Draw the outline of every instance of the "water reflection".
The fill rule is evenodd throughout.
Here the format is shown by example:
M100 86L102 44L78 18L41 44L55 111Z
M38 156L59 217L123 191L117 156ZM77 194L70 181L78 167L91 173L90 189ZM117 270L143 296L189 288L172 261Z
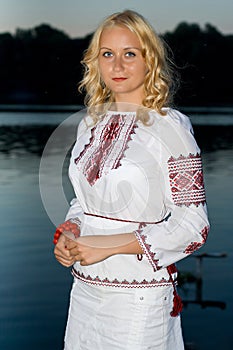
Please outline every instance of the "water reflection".
M195 289L194 299L189 299L183 298L183 304L185 308L190 304L194 304L199 305L203 308L210 307L215 307L219 308L223 310L226 308L226 302L218 300L209 300L203 297L203 291L204 276L203 271L203 263L206 258L210 258L219 259L228 257L226 253L195 253L190 258L196 259L196 269L195 273L184 271L180 271L178 279L179 288L183 291L183 294L187 297L189 293L189 287L186 286L194 283Z
M39 163L45 145L56 126L57 125L3 125L0 129L0 162L1 166L0 189L1 200L0 209L2 214L1 225L1 280L5 282L0 285L1 298L0 303L1 312L0 319L3 331L0 335L0 349L11 350L19 348L38 350L62 349L62 340L65 323L69 290L71 278L67 270L59 266L53 258L52 253L51 237L54 229L43 208L40 197L38 182ZM201 350L230 349L233 342L232 333L233 281L232 268L233 264L232 215L232 194L233 126L214 126L194 125L195 136L202 151L205 170L205 180L212 228L206 245L202 251L209 254L227 251L227 257L223 259L209 259L204 261L202 280L198 280L193 257L186 259L179 264L180 271L184 273L188 272L194 281L181 291L185 304L189 306L184 309L183 316L184 333L186 344L190 344L189 348ZM226 310L209 307L202 309L203 301L213 301L226 303ZM51 167L63 146L61 140L51 157ZM67 170L68 162L64 162L64 174ZM51 179L51 187L56 183L57 179Z
M41 156L44 147L49 137L52 133L56 126L19 126L2 126L0 129L0 152L10 156L11 155L20 156L29 153Z
M34 154L41 156L45 145L50 136L55 129L56 125L21 125L17 126L1 126L0 131L0 152L8 155L12 154L17 155L28 153ZM194 129L195 137L203 153L208 153L224 149L233 149L233 125L225 126L216 126L194 125Z

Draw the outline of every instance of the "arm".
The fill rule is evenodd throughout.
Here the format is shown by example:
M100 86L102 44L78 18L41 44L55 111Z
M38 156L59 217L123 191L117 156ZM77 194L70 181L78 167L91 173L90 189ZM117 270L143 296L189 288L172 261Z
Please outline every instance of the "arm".
M162 186L164 204L166 215L171 215L161 223L152 225L142 225L139 229L134 232L147 258L154 270L166 267L186 257L201 247L205 242L207 238L209 227L203 180L202 165L199 149L193 136L191 125L186 117L182 116L179 112L173 111L174 114L172 122L166 119L162 120L159 126L159 133L161 145L160 164L160 186Z
M62 234L56 239L54 253L55 257L57 260L59 262L63 265L67 267L72 266L75 261L66 246L66 244L69 240L73 238L72 235L73 236L72 232L69 232L69 237L67 237L67 235ZM79 198L74 198L70 203L70 207L67 213L65 220L68 221L71 219L75 219L77 226L80 226L83 213L83 210L78 199ZM77 139L79 136L84 130L86 126L84 120L82 120L79 125L78 128ZM76 234L75 236L74 238L76 238Z
M119 234L107 236L100 236L102 235L80 237L76 242L72 241L67 241L66 244L67 249L74 261L79 261L82 266L90 265L104 260L114 255L119 254L142 254L144 253L134 234L135 233L128 233L124 234Z

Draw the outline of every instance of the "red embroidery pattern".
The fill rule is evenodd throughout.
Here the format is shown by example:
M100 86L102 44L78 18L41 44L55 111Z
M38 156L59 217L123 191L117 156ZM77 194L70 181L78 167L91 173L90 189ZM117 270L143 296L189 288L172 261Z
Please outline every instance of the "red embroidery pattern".
M189 245L184 251L185 254L191 254L200 248L206 241L208 234L209 230L209 226L205 226L201 232L202 240L201 242L191 242Z
M210 228L209 226L205 226L203 230L202 229L201 233L203 240L203 244L206 242Z
M196 155L190 154L186 157L181 155L177 158L171 157L168 161L169 176L171 189L172 193L172 197L175 204L179 206L184 205L189 206L194 203L197 206L205 203L205 192L203 179L202 164L200 155L197 153Z
M85 145L84 148L79 155L74 161L75 161L75 164L78 164L83 157L84 157L87 152L89 148L91 148L94 142L96 129L96 126L94 126L91 130L91 136L88 144Z
M143 231L142 228L147 225L145 223L139 225L139 229L135 231L134 232L135 236L136 236L139 243L144 252L148 259L148 260L152 266L155 271L159 270L162 267L159 267L158 262L160 260L155 258L156 253L152 252L151 249L151 245L147 243L146 244L146 240L147 236L142 234Z
M89 143L85 145L84 149L75 160L76 165L82 165L82 170L90 185L94 185L97 180L103 175L107 175L111 169L117 169L121 164L120 162L123 157L125 152L128 147L128 143L131 139L131 135L135 133L136 124L135 123L135 116L129 115L119 115L112 115L108 121L105 124L101 123L95 126L91 131L91 137Z
M112 281L107 278L101 279L98 276L94 277L89 276L91 275L86 276L78 271L73 267L71 271L72 275L80 280L89 284L95 285L108 286L114 287L129 288L140 288L157 287L162 286L171 285L172 282L170 277L170 275L168 280L167 281L164 277L160 280L153 279L150 281L145 280L145 279L141 281L134 280L130 282L126 280L120 281L116 278Z

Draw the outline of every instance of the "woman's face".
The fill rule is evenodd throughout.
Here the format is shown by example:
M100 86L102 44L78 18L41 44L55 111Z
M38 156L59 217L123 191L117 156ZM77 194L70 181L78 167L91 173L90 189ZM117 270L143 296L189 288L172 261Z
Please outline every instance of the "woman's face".
M98 60L101 77L105 84L113 93L116 102L126 102L130 103L141 104L144 97L144 81L147 70L144 58L142 56L142 47L136 34L132 32L126 27L114 26L103 30L100 40L100 50Z

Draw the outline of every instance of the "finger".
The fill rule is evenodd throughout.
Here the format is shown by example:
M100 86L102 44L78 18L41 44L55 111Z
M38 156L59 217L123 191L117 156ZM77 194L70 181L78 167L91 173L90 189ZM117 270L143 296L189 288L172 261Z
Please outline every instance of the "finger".
M65 243L66 248L69 250L74 248L77 247L77 243L70 240L67 240Z
M61 265L68 268L69 267L73 266L74 263L69 263L61 261L58 261Z
M80 262L82 260L82 256L79 254L75 254L77 255L73 255L72 257L75 261L76 262Z
M84 260L81 260L80 263L81 266L86 266L86 264Z
M79 253L81 253L77 247L70 249L69 252L70 256L75 257L79 255L81 254Z
M55 256L56 260L61 264L64 266L69 267L73 265L75 261L74 259L68 260L63 258L59 256Z
M68 256L70 255L69 252L69 251L66 247L65 245L56 245L54 251L55 254L60 254Z
M73 258L70 253L69 251L62 251L56 250L54 253L55 256L58 257L62 258L66 260L71 260Z
M62 252L60 251L56 251L54 255L56 256L54 257L59 257L65 260L69 261L73 259L73 256L71 256L69 251Z
M57 259L58 262L62 265L66 267L69 267L73 265L73 262L68 262L64 260L60 259Z

